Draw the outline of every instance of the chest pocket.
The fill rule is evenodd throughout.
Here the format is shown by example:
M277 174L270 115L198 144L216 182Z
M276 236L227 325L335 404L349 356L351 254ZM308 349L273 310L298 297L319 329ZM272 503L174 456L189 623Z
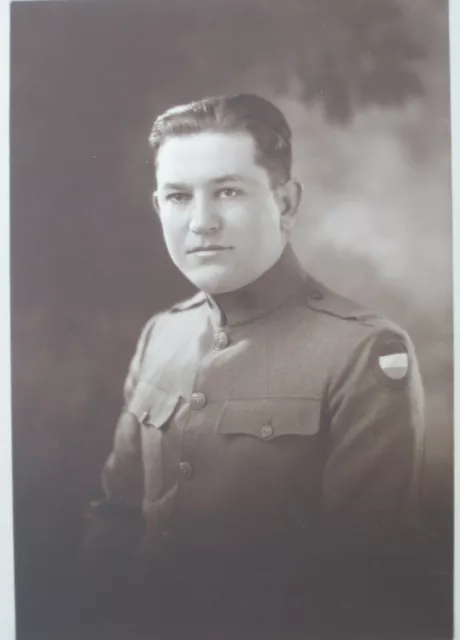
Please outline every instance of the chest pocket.
M164 428L178 406L180 399L180 395L172 395L152 385L148 381L140 380L136 387L132 397L124 410L135 416L140 424L149 429L160 429Z
M307 398L273 397L269 398L237 399L226 400L217 424L217 433L224 435L240 434L252 436L261 440L268 441L284 436L310 436L316 434L319 430L321 409L319 400Z
M104 467L102 474L102 482L105 493L113 499L128 505L137 505L142 496L157 495L161 488L162 475L161 462L161 448L162 430L172 416L179 401L179 396L172 396L144 381L140 381L136 386L129 400L124 407L116 428L113 449Z
M141 380L136 387L134 393L127 406L125 411L135 417L140 425L140 429L144 482L144 512L148 505L160 497L163 487L163 474L162 445L163 433L174 414L180 402L180 396L170 394L154 386L148 382Z

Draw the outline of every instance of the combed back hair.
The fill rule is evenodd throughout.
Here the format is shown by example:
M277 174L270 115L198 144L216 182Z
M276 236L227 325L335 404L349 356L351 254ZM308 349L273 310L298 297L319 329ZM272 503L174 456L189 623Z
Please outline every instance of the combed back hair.
M255 161L267 170L273 186L285 183L291 176L292 159L291 130L286 119L279 109L269 101L253 94L238 94L228 96L212 97L170 108L155 120L149 138L150 145L154 152L154 160L156 165L158 151L168 138L204 132L247 132L253 137L255 144Z

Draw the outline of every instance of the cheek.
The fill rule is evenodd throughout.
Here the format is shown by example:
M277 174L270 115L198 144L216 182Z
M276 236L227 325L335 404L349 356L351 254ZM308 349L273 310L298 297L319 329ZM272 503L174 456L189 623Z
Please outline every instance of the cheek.
M163 234L167 247L172 251L177 251L184 243L186 235L186 229L185 225L180 223L180 220L176 217L172 217L164 216L161 220Z
M259 213L264 207L260 199L254 198L245 198L245 199L230 201L224 201L220 207L220 215L221 219L224 223L225 228L234 232L241 233L245 231L249 232L253 229L260 227L259 217Z
M267 238L275 236L279 232L280 224L280 220L276 210L275 209L261 206L259 208L255 208L245 217L246 226L249 232L257 235L261 238Z
M167 210L161 213L160 220L162 226L165 237L172 237L180 235L183 231L186 226L186 221L187 217L185 213L180 213L176 211L169 211Z

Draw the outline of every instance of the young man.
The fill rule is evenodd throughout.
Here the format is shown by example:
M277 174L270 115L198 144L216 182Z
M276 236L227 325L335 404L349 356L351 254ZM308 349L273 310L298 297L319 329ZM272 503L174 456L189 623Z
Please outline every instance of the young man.
M423 392L414 351L408 335L393 323L330 291L300 268L289 241L301 197L301 185L291 177L291 131L283 115L269 102L252 94L207 99L168 110L155 121L150 138L156 166L156 190L152 197L172 261L199 290L196 296L152 317L142 332L125 385L125 404L116 431L113 449L102 473L105 500L90 506L91 529L83 546L87 555L104 557L108 564L127 558L156 575L192 576L195 589L201 584L211 591L225 583L255 585L251 592L268 593L272 582L279 601L288 598L281 585L309 582L305 592L312 593L323 575L347 576L369 567L370 558L385 559L397 543L402 523L413 514L423 433Z

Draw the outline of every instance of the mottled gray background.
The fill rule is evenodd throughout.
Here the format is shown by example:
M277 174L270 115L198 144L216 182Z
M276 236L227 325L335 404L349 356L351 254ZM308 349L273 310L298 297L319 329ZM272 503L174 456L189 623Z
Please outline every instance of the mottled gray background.
M33 617L52 602L50 594L65 576L82 531L82 510L95 489L121 404L121 385L141 326L150 315L193 291L169 262L151 205L152 167L146 140L154 116L171 104L223 92L252 90L276 101L285 111L294 129L296 169L305 186L305 197L294 244L304 265L333 288L371 306L401 323L413 335L427 390L427 427L423 498L426 522L448 541L452 514L452 273L449 112L448 17L446 0L252 0L159 1L147 3L81 2L21 2L12 4L11 43L11 222L13 425L16 549L18 604Z

